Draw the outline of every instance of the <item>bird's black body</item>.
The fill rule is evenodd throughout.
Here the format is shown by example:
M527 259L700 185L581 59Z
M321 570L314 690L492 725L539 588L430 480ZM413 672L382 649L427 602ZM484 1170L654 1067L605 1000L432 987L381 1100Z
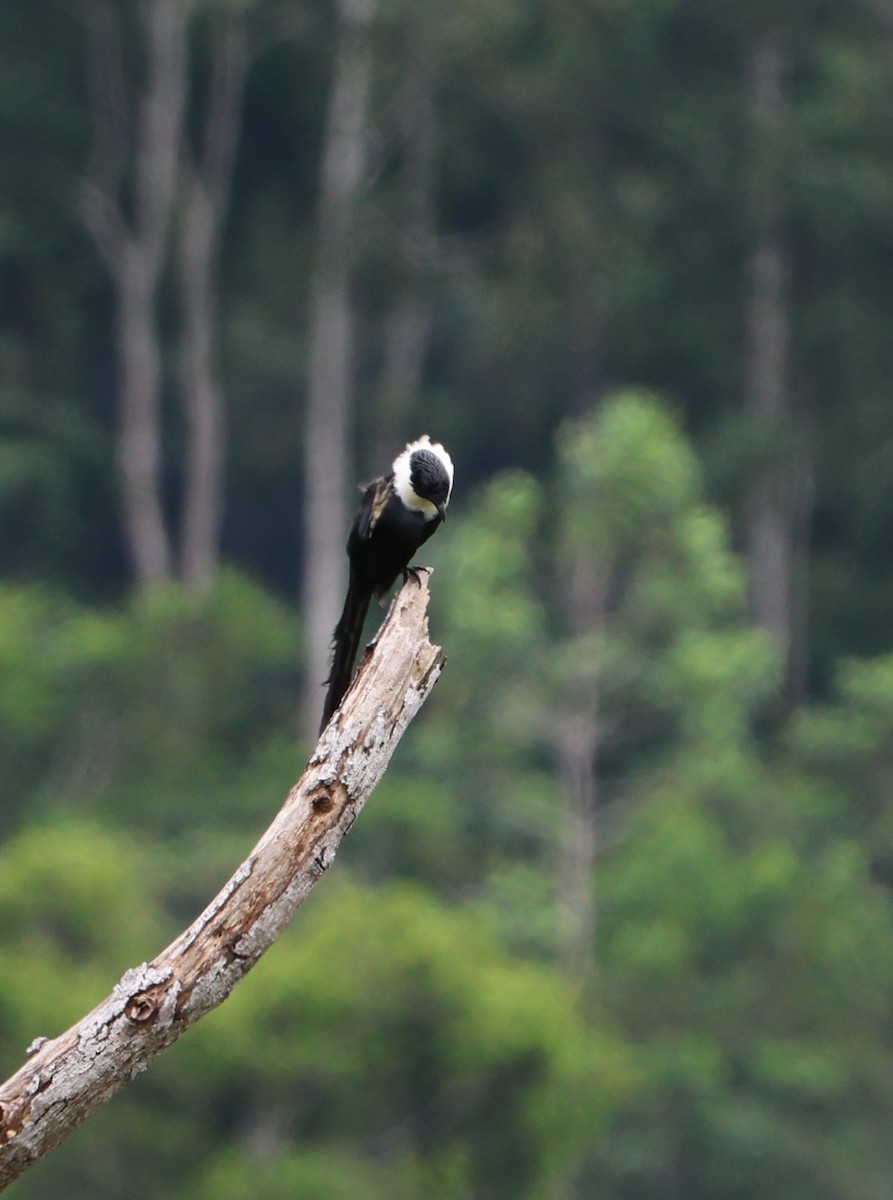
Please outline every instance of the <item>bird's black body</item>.
M414 554L444 520L452 482L452 465L448 455L439 445L429 450L430 442L426 438L410 445L395 462L393 471L368 485L349 533L347 550L350 566L349 586L343 610L333 636L333 658L321 724L322 730L338 707L349 685L370 601L373 595L380 599L407 568Z

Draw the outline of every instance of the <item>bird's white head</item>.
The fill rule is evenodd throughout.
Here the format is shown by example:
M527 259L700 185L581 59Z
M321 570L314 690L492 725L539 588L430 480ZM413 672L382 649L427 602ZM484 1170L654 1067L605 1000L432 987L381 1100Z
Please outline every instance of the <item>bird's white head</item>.
M394 487L405 507L421 512L427 521L439 516L443 519L449 501L453 479L453 464L450 456L441 443L432 443L427 433L414 442L408 443L405 449L393 462Z

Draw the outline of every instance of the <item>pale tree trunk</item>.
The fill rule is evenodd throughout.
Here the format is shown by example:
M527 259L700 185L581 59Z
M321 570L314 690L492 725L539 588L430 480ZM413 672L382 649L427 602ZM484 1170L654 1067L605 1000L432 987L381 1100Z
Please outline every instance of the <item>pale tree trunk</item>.
M182 323L182 398L189 431L179 555L181 580L191 589L203 593L213 584L218 569L223 509L226 429L224 401L217 377L218 282L217 271L222 230L230 198L233 167L241 120L242 104L248 61L244 23L241 14L227 8L216 15L212 44L212 73L201 145L194 157L184 145L183 193L178 230L178 260Z
M559 867L557 875L560 952L564 970L579 983L585 983L591 978L595 963L596 903L595 892L598 839L598 793L597 762L602 736L599 720L599 688L597 671L583 683L577 683L558 712L558 718L552 730L552 747L564 796ZM593 564L578 554L561 559L558 572L565 585L562 595L572 637L587 638L604 625L607 608L608 563Z
M427 33L430 16L423 8L409 32L406 51L406 71L397 113L403 149L399 251L403 288L385 321L383 364L375 415L376 423L375 451L377 463L387 463L406 440L420 432L407 429L408 414L420 387L433 319L426 281L436 266L438 255L435 215L436 147L437 126L432 91L432 63Z
M178 269L182 315L182 401L187 423L188 435L179 554L181 580L192 590L203 593L211 587L217 570L223 505L223 472L225 452L225 418L222 395L215 374L215 328L217 309L216 281L213 276L214 234L210 197L197 177L190 181L180 220Z
M559 870L557 878L559 909L559 940L563 967L569 976L579 981L586 980L593 968L596 918L595 895L595 872L597 852L597 787L595 760L598 747L598 731L593 697L580 697L580 709L567 712L553 739L553 747L564 797Z
M750 182L751 251L748 266L747 358L746 403L755 427L760 451L748 498L748 546L752 607L755 622L768 632L787 665L789 687L799 691L796 645L802 636L802 573L797 566L805 544L809 503L802 449L795 442L788 364L790 336L788 285L789 259L782 228L779 179L782 135L787 105L784 88L787 65L780 37L772 33L760 36L751 53L749 86L753 145Z
M366 171L371 55L369 32L376 0L338 0L339 33L321 164L318 206L318 246L312 286L305 430L305 468L303 602L307 671L304 713L307 730L317 727L323 698L321 685L327 674L332 632L342 605L346 577L344 548L347 534L349 506L357 495L348 466L354 323L349 289L356 250L356 206Z
M125 533L136 578L141 587L168 580L172 569L171 553L162 504L162 460L160 407L161 387L161 359L155 316L156 292L152 269L145 264L143 250L138 243L129 240L121 252L117 296L117 330L120 364L119 379L117 458Z
M131 104L122 47L124 37L116 8L102 0L82 0L90 48L89 80L94 122L94 152L82 188L82 217L110 274L116 294L119 366L118 445L117 457L125 536L137 583L144 587L169 579L172 571L172 552L163 511L161 449L161 368L156 312L159 279L168 253L187 94L189 0L144 0L134 7L145 60L144 80ZM131 175L132 206L127 205L122 194Z

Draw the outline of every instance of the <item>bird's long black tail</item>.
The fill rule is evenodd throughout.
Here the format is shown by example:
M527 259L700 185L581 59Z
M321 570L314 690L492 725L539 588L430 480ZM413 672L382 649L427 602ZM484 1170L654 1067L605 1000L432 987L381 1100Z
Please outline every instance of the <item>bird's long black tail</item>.
M342 613L333 635L333 656L320 729L321 733L338 707L350 683L371 597L371 589L360 587L352 577L350 582Z

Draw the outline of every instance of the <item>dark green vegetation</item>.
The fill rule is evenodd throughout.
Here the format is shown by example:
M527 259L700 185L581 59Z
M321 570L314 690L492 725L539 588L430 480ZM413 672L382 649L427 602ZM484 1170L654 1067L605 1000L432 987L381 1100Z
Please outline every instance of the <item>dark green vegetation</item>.
M427 430L450 446L457 468L449 522L432 545L432 635L448 652L447 670L332 870L289 930L233 997L14 1188L21 1200L355 1200L888 1200L893 1165L893 902L893 544L893 166L890 159L893 11L876 3L705 4L698 0L487 2L439 6L390 0L373 23L371 173L357 213L355 476L370 475L408 438ZM92 147L83 28L71 5L0 4L0 1075L16 1069L33 1037L58 1033L191 919L256 839L303 765L297 712L304 651L299 613L301 456L316 188L334 40L328 4L247 5L263 49L252 62L222 255L219 328L229 433L222 567L206 595L176 584L133 588L115 480L114 295L78 215L78 184ZM184 502L175 287L167 278L159 296L165 403L165 506L174 517ZM429 320L422 371L408 399L385 387L387 336L405 303ZM753 530L780 530L789 586L780 623L754 615L774 579ZM433 122L433 169L421 169L405 121L407 105ZM198 119L211 42L201 16L192 45ZM426 242L420 265L401 241L408 222ZM782 367L759 341L768 327L783 343Z

